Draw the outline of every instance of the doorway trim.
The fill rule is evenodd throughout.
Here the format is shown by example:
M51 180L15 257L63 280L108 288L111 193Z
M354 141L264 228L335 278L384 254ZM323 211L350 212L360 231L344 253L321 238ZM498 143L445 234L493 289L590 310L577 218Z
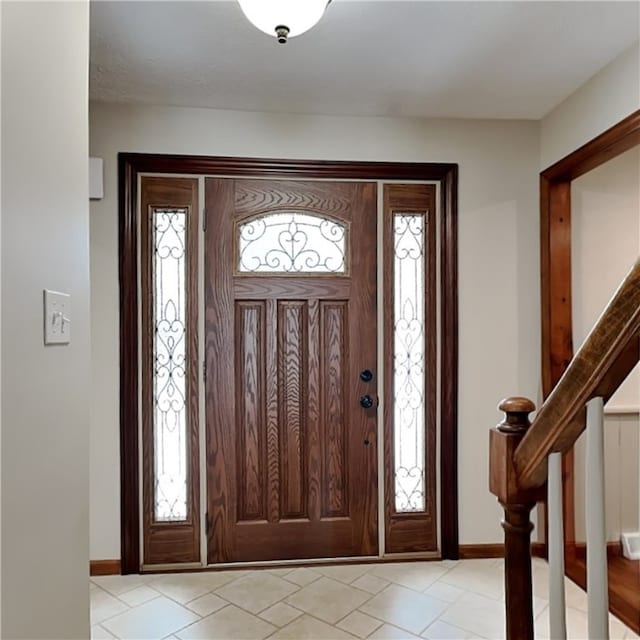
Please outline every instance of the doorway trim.
M540 175L541 310L541 362L543 397L547 398L573 358L572 278L572 253L571 249L572 227L572 212L571 189L574 180L640 144L640 109L636 111L544 170ZM574 452L573 448L563 455L563 514L566 575L585 588L586 583L583 570L575 556L575 481ZM611 610L625 620L623 604L620 608L619 597L612 597ZM545 523L544 542L546 555L547 533ZM545 519L547 523L545 502Z
M118 153L118 162L120 332L120 470L121 492L121 566L123 574L138 573L140 569L139 443L138 432L139 417L138 312L138 177L140 173L188 174L270 178L344 179L433 181L439 184L441 217L440 236L440 286L441 290L440 331L441 352L440 427L440 535L441 555L444 560L459 558L457 439L458 353L458 165L451 163L404 163L291 160L125 153Z

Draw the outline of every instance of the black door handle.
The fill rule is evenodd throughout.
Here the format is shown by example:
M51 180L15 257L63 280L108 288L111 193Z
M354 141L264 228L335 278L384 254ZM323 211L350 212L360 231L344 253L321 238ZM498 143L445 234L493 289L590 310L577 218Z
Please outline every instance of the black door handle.
M361 396L360 401L359 401L361 406L366 409L370 408L374 405L374 401L372 397L369 394Z
M359 375L360 379L364 382L370 382L373 378L373 373L370 369L365 369L361 371Z

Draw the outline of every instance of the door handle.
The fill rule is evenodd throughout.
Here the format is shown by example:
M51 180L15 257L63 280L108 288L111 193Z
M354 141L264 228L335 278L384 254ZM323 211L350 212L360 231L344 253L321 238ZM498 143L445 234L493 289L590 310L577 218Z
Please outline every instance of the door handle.
M359 375L360 379L364 382L369 382L373 379L373 375L374 375L372 371L368 369L365 369L361 371Z
M368 409L374 406L374 399L368 394L361 396L359 401L362 408Z

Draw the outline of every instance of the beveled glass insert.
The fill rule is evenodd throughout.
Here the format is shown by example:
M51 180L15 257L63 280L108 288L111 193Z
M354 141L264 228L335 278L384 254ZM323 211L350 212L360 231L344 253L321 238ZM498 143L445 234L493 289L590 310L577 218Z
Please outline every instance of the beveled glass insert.
M153 248L152 268L153 272L153 420L154 442L154 514L156 522L185 521L187 514L186 386L186 279L185 270L187 254L186 242L187 208L154 208L152 212Z
M393 347L394 359L393 379L394 473L395 511L400 513L424 511L425 505L425 368L425 216L421 214L398 213L393 215L394 325Z
M238 227L238 270L242 273L282 273L286 274L299 273L345 273L346 268L345 261L347 227L329 218L301 213L272 213L249 220Z

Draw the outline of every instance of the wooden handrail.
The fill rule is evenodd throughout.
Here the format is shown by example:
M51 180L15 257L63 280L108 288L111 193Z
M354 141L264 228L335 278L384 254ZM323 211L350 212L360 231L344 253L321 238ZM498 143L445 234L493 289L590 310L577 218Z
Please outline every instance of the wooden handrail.
M553 452L564 452L571 448L585 427L584 414L586 404L591 398L601 396L607 400L615 391L638 361L640 354L640 258L624 279L605 310L554 389L540 409L532 425L516 449L514 455L514 463L520 489L530 489L544 485L547 473L546 464L548 455Z

